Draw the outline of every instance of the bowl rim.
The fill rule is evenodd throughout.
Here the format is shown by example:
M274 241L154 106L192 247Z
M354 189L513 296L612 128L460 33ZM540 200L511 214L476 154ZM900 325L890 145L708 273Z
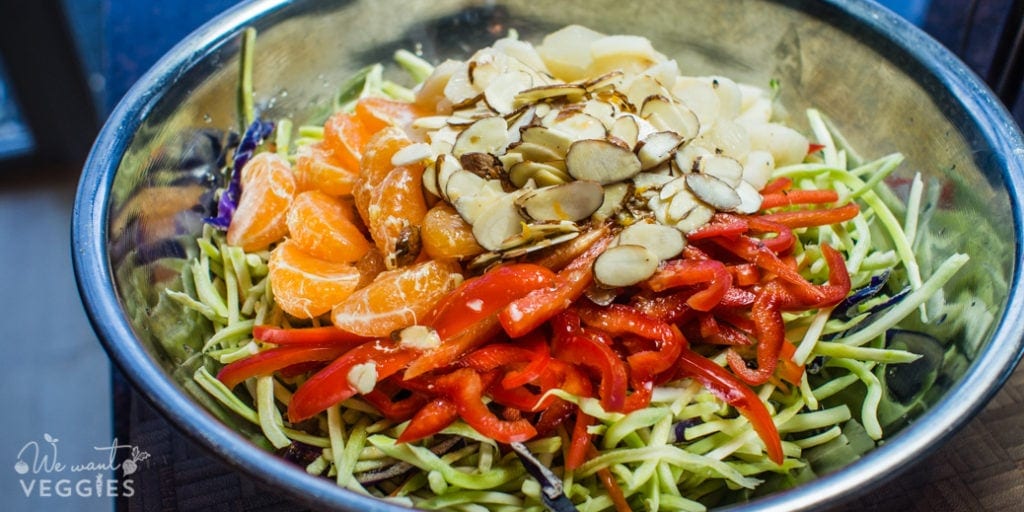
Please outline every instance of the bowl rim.
M141 122L176 79L210 51L236 35L256 18L263 18L288 6L291 0L258 0L240 3L198 28L161 58L123 97L106 121L86 161L77 190L71 221L72 261L78 289L91 324L109 356L138 392L181 432L235 468L299 501L319 507L355 507L372 511L395 511L408 509L349 491L323 478L311 477L303 470L262 449L228 427L186 395L136 340L130 322L120 307L119 294L113 287L114 275L105 249L108 232L109 198L114 175ZM1024 290L1010 295L987 348L943 398L893 438L847 467L791 489L730 506L726 510L806 510L837 504L884 482L882 478L902 471L938 447L971 419L993 396L1013 372L1024 350L1024 323L1012 322L1007 313L1024 309ZM890 36L888 42L925 67L927 72L961 102L963 108L978 115L978 132L997 154L1018 157L1005 159L1001 171L1013 209L1016 245L1010 290L1020 290L1023 239L1021 200L1024 194L1024 147L1017 124L984 83L952 53L915 26L870 0L825 0L821 3L869 30ZM802 4L787 0L767 0L776 4Z

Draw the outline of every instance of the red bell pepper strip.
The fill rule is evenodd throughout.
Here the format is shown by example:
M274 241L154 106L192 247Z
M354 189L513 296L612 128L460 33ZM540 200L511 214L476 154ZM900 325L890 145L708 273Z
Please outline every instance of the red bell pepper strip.
M363 395L363 399L375 408L388 419L397 422L401 422L410 419L418 411L427 404L428 399L425 395L418 393L414 393L407 397L398 400L394 400L380 389L379 387Z
M771 181L760 191L762 196L780 192L784 190L789 190L792 186L792 179L786 177L782 177Z
M802 210L773 213L760 216L761 219L784 225L790 228L810 227L834 224L851 220L859 214L860 208L856 203L852 202L843 206L827 209Z
M686 235L687 240L693 241L721 236L730 237L737 236L747 232L750 228L747 222L743 219L734 215L722 214L715 214L712 221Z
M627 501L624 494L615 477L607 466L596 471L598 477L607 491L609 497L614 505L617 512L632 512L633 509ZM599 454L592 444L588 448L588 456L595 459Z
M763 245L777 254L788 250L795 244L796 238L791 229L785 225L771 220L763 216L749 218L749 223L751 230L763 233L776 233L776 237L766 238L761 238L760 241Z
M547 340L535 330L534 333L519 340L519 346L530 352L531 358L527 365L521 369L509 371L501 380L501 386L508 389L525 385L538 379L546 370L552 360Z
M630 333L652 340L661 340L673 336L673 331L668 323L649 317L633 307L622 304L611 304L607 306L598 306L588 300L580 300L573 307L583 324L599 329L612 335L618 335Z
M538 431L525 419L509 421L498 418L482 400L485 386L480 374L469 368L462 368L436 379L435 387L440 394L454 403L461 418L478 432L500 443L522 442L533 438Z
M727 268L733 277L734 284L741 287L751 286L761 282L761 273L755 265L748 263L740 263L742 264L728 265Z
M580 297L593 280L593 263L610 243L613 238L606 236L599 239L557 274L559 278L550 286L535 290L523 297L512 302L499 313L500 323L510 337L517 338L535 329L569 307L574 301Z
M428 402L412 417L407 426L397 438L397 443L413 442L436 434L453 423L459 416L459 412L455 403L446 398L438 397Z
M698 311L710 311L719 303L732 285L732 276L724 264L716 260L695 261L686 259L677 259L663 263L659 269L644 283L647 287L656 292L676 287L706 283L710 283L706 288L692 295L687 301L687 305Z
M567 310L557 316L562 317L557 323L563 325L560 333L557 327L552 348L553 356L565 362L594 369L600 375L598 391L603 408L613 412L621 411L624 405L628 386L628 371L625 364L612 349L609 345L597 339L598 334L593 332L583 332L579 325L579 318L575 311Z
M353 347L370 339L332 326L297 328L284 328L265 325L258 325L253 327L253 338L268 343L280 345L306 345L311 344L330 345L345 345Z
M337 358L346 351L348 347L324 346L280 347L268 349L229 364L224 367L218 372L217 377L227 388L232 388L251 377L267 375L294 365L311 362L329 361Z
M768 410L751 388L739 381L730 373L710 360L685 348L678 359L678 364L684 376L692 377L717 397L733 407L746 418L765 444L767 453L770 459L777 464L781 464L784 458L779 433Z
M394 341L381 339L367 342L346 352L329 365L312 376L297 389L288 407L289 422L296 423L309 418L355 395L358 391L349 380L350 373L355 366L366 363L374 363L378 382L400 371L418 355L417 351L403 349Z
M796 350L796 346L787 340L784 340L779 356L779 366L777 369L778 376L784 380L794 385L800 385L804 371L804 367L795 363L792 358Z
M516 388L524 385L539 378L551 360L546 343L537 336L531 336L533 346L527 347L505 343L498 343L490 344L474 351L459 360L459 364L467 366L481 372L485 372L504 367L509 367L501 381L501 386L506 389ZM518 371L510 367L517 366Z
M837 202L839 198L837 192L833 190L823 189L798 189L762 195L762 200L761 209L765 210L778 207L807 204L824 204Z
M695 312L685 303L693 293L689 289L664 295L650 296L637 296L633 298L631 305L647 316L669 323L678 323L686 321Z
M431 316L431 323L442 341L438 347L427 351L410 365L405 374L407 379L450 365L471 350L493 339L501 330L497 316L498 312L515 300L543 287L551 285L558 277L547 268L532 264L512 264L499 267L480 276L466 281L444 298Z
M570 438L570 444L565 457L565 469L571 471L576 469L585 462L587 454L587 448L592 445L588 428L593 422L593 418L579 410L576 415L576 420Z
M766 383L774 374L784 340L785 328L781 313L780 303L783 299L780 291L781 283L773 280L762 289L754 303L751 313L754 324L754 335L757 340L757 369L751 369L747 366L745 361L735 349L731 348L727 351L727 358L730 368L743 380L749 384L755 386Z

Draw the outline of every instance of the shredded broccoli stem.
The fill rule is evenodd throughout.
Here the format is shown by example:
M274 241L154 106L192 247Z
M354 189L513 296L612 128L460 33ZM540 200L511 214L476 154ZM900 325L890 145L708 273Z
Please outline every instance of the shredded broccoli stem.
M255 45L257 32L253 27L246 27L243 32L241 42L241 62L239 76L239 89L238 94L240 118L241 123L240 130L244 132L245 128L252 124L255 118L253 83L253 76Z

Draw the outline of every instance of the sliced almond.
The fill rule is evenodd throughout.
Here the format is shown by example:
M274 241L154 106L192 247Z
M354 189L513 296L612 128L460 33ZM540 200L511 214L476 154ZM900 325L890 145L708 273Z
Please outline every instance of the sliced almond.
M514 70L503 74L497 79L493 80L483 91L483 99L488 106L500 115L508 115L516 110L515 97L522 91L531 88L534 84L532 76L522 71Z
M550 150L555 158L530 158L539 161L550 160L564 158L570 146L575 139L568 134L556 128L545 126L537 125L528 127L522 130L521 137L524 144L529 143L540 145Z
M678 256L685 247L686 242L680 231L674 228L657 223L643 222L638 222L627 227L620 232L618 239L618 245L638 245L646 247L660 260L666 260Z
M565 98L571 101L577 101L583 97L586 91L581 85L575 84L551 84L532 87L517 94L514 99L514 106L519 106L537 103L548 99L557 98Z
M628 102L632 105L635 111L639 112L644 102L647 98L659 96L664 97L670 97L669 91L660 83L654 78L648 75L639 75L625 85L624 93Z
M525 106L515 111L510 115L505 117L508 124L508 139L510 144L515 144L521 141L521 131L532 124L536 119L536 106Z
M461 165L456 158L446 154L439 154L434 164L435 170L436 187L442 197L446 198L445 194L448 182L450 178L455 172L462 171Z
M485 184L474 193L461 195L458 199L451 202L452 205L467 224L474 224L483 213L492 207L495 202L505 194L502 189L500 183L496 180L488 180Z
M760 210L763 199L762 195L750 184L745 181L741 181L735 190L740 198L740 203L735 209L736 213L747 214L753 214Z
M514 203L516 194L505 194L492 203L490 207L480 213L475 222L472 230L474 237L481 246L488 250L495 251L500 250L505 240L521 232L522 226L525 220L519 213Z
M508 169L508 176L511 183L517 187L524 188L531 179L539 186L553 185L567 182L571 180L571 176L557 168L551 165L533 161L527 160L514 165Z
M670 181L662 186L659 193L660 199L669 200L677 194L689 192L685 182L685 179L681 177L671 177Z
M560 115L555 117L547 126L566 134L573 140L588 139L601 139L606 137L607 133L605 126L601 120L591 115L581 112L577 112L566 115Z
M616 109L611 103L598 99L593 99L584 103L582 111L586 114L590 115L599 120L606 129L610 129L615 121Z
M696 137L700 131L701 123L693 112L684 105L673 102L664 96L651 96L644 100L640 113L641 117L647 120L658 129L673 131L682 137L684 141L689 141Z
M566 152L561 152L551 149L550 147L532 142L522 142L509 149L509 152L519 153L525 161L544 162L564 159Z
M737 187L742 180L743 174L743 165L738 161L730 157L719 155L713 155L701 159L703 173L717 178L733 188Z
M436 116L426 116L417 118L411 123L411 127L415 129L430 131L437 130L449 124L448 123L449 116L438 115Z
M590 79L583 82L583 86L588 92L595 93L601 92L608 89L615 89L621 86L624 80L624 73L618 70L614 70L599 76Z
M631 192L633 186L628 182L622 182L603 186L603 198L601 206L593 213L592 218L598 222L602 222L607 219L610 218L621 210L626 199Z
M673 223L688 216L691 211L702 205L699 200L687 187L666 198L663 195L659 197L663 200L669 201L667 208L665 210L665 215L667 222L662 222L668 224Z
M445 126L429 134L429 138L432 151L438 155L450 153L458 137L459 131L450 126Z
M723 181L708 174L698 173L690 173L685 176L686 184L696 197L708 204L721 211L732 211L740 204L741 200L735 189Z
M601 185L595 182L578 180L559 185L540 188L523 195L517 200L517 204L530 219L541 221L579 221L589 218L601 205L604 199L604 191Z
M594 181L601 184L608 184L624 180L634 176L641 171L641 163L634 153L610 142L602 139L587 139L574 142L570 147L565 158L568 172L574 179Z
M679 230L685 234L687 234L707 224L711 219L715 213L714 209L702 203L699 203L688 212L686 216L676 221L674 225Z
M510 250L503 251L502 256L505 259L518 258L527 254L554 246L558 244L564 243L577 238L581 234L578 232L571 232L546 238L536 239L532 239L528 244L519 246Z
M472 196L477 194L484 186L487 180L472 172L464 170L459 170L452 173L446 181L444 192L448 200L453 203L457 201L464 196Z
M426 160L432 159L434 155L429 144L423 143L414 143L404 147L398 151L392 156L391 163L394 167L420 163Z
M507 123L501 116L492 116L475 122L460 133L452 150L452 154L458 157L465 153L476 152L490 153L494 155L503 154L508 143Z
M672 160L673 170L676 174L680 175L692 172L700 172L702 165L702 160L713 155L710 151L703 147L695 144L688 144L677 150Z
M651 134L641 141L636 146L636 154L641 163L641 169L646 170L651 169L669 160L678 147L684 142L683 138L675 132L671 131L662 131Z
M594 261L594 278L601 284L608 287L621 287L634 285L652 276L657 269L659 262L658 257L646 247L639 245L618 245L607 249Z
M450 100L444 95L444 90L453 74L465 63L451 59L447 59L436 66L433 71L415 90L415 102L419 105L423 106L434 112L443 113L448 109L443 108L441 104L446 104L450 105Z
M443 90L445 98L454 106L461 106L471 104L478 100L482 96L482 91L473 85L470 80L469 71L469 63L463 62L456 68L452 72Z
M636 188L641 191L659 191L667 184L674 180L673 176L665 173L644 171L631 178Z
M435 165L427 165L424 169L422 177L422 182L425 189L431 194L436 197L442 197L437 182L437 174Z
M627 144L630 149L634 148L638 141L639 128L635 117L631 115L621 115L616 118L609 129L609 135L617 138Z

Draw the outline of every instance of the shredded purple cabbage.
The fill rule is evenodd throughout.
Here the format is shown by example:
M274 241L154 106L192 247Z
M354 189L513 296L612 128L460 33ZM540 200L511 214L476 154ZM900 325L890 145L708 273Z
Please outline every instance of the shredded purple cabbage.
M204 222L223 230L228 228L238 204L241 193L240 175L242 169L265 139L270 135L274 127L274 123L257 119L247 128L234 154L232 165L231 176L228 186L221 195L218 202L217 216L204 218Z

